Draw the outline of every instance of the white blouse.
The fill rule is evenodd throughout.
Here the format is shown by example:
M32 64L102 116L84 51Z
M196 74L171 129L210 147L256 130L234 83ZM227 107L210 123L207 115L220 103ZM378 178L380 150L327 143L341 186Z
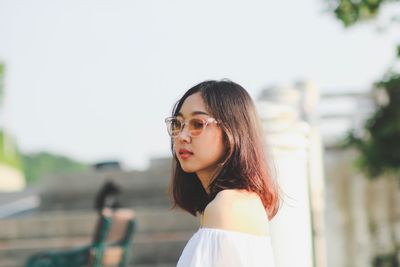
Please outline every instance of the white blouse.
M186 245L177 263L177 267L263 267L275 267L274 262L270 237L267 235L258 235L214 228L199 228L197 232L193 235Z

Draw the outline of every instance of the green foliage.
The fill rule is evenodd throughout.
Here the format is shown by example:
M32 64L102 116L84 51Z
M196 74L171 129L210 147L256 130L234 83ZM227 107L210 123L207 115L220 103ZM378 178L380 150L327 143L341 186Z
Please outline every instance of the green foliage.
M336 16L346 27L351 26L358 22L370 20L376 17L382 5L386 3L398 2L400 0L328 0L333 6L333 11Z
M392 71L387 74L383 79L375 84L375 90L382 90L388 99L387 103L380 103L371 117L366 120L362 135L357 135L354 130L349 133L344 140L343 147L354 147L360 152L355 164L362 171L370 178L375 178L387 173L392 173L400 177L400 74ZM354 25L360 22L370 20L376 17L384 4L400 2L400 0L325 0L332 4L332 11L336 16L346 27ZM396 55L400 60L400 44L396 50Z
M395 252L393 252L393 253L381 255L376 256L373 260L373 267L400 267L400 265L399 261L397 257L397 253Z
M26 155L22 155L22 160L25 176L28 183L33 183L39 181L41 177L51 174L56 173L61 173L83 171L87 170L91 167L88 164L82 163L64 156L52 154L45 152L39 153Z
M389 100L387 104L378 106L374 113L366 122L364 126L364 132L363 136L356 136L355 132L351 131L345 140L344 147L352 146L356 148L360 153L356 163L358 167L366 173L368 177L375 178L386 173L400 174L400 74L392 73L376 84L376 90L384 90Z
M5 65L1 63L0 64L0 103L2 102L4 95L4 83L5 69Z
M89 170L90 166L88 164L82 163L63 156L43 152L34 154L28 154L26 155L19 153L15 144L9 136L8 139L9 145L11 149L10 153L5 153L6 149L4 147L4 134L0 129L0 162L23 172L27 182L32 183L39 181L41 177L53 173L60 173Z
M27 155L22 155L18 152L16 144L13 141L10 136L7 136L7 148L5 142L5 134L0 129L0 162L17 169L23 171L23 172L28 183L36 182L42 177L51 173L59 173L77 171L83 171L89 169L89 165L61 156L42 152L42 153ZM5 68L4 64L0 63L0 108L4 93L4 82Z
M8 154L7 151L5 147L5 134L0 129L0 162L7 165L17 169L21 171L22 167L21 160L17 149L15 144L9 136L8 138L8 142L10 142L8 145L11 150Z

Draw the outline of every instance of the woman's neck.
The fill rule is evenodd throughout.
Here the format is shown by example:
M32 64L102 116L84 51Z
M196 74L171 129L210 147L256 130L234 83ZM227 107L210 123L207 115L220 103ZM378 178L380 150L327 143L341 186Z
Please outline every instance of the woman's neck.
M200 171L196 173L198 178L200 181L204 189L207 193L207 194L209 193L209 189L208 188L211 176L210 174L202 171Z

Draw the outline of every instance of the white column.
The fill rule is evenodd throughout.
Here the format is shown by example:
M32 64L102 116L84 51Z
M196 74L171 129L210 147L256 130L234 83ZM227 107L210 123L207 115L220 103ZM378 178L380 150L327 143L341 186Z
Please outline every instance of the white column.
M310 128L308 124L299 120L298 104L299 96L299 91L289 88L282 88L278 90L264 91L259 102L257 103L260 116L261 117L267 140L267 147L268 161L273 163L276 170L275 175L283 193L283 203L277 214L271 221L270 225L273 249L276 263L276 267L310 267L314 266L313 255L313 243L311 221L309 182L308 176L309 172L308 159L309 138Z

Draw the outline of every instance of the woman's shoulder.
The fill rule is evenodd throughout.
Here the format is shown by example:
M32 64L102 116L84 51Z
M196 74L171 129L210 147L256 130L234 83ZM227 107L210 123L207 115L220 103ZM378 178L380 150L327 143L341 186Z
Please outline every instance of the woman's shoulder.
M219 208L226 208L226 205L233 207L236 207L244 205L254 207L259 207L263 206L261 200L258 195L254 192L250 192L246 190L242 189L226 189L219 192L214 199L209 204L210 207Z
M268 234L268 217L260 198L256 193L245 191L247 190L231 189L220 191L213 200L209 203L205 209L202 222L202 227L223 229L226 230L262 235Z

